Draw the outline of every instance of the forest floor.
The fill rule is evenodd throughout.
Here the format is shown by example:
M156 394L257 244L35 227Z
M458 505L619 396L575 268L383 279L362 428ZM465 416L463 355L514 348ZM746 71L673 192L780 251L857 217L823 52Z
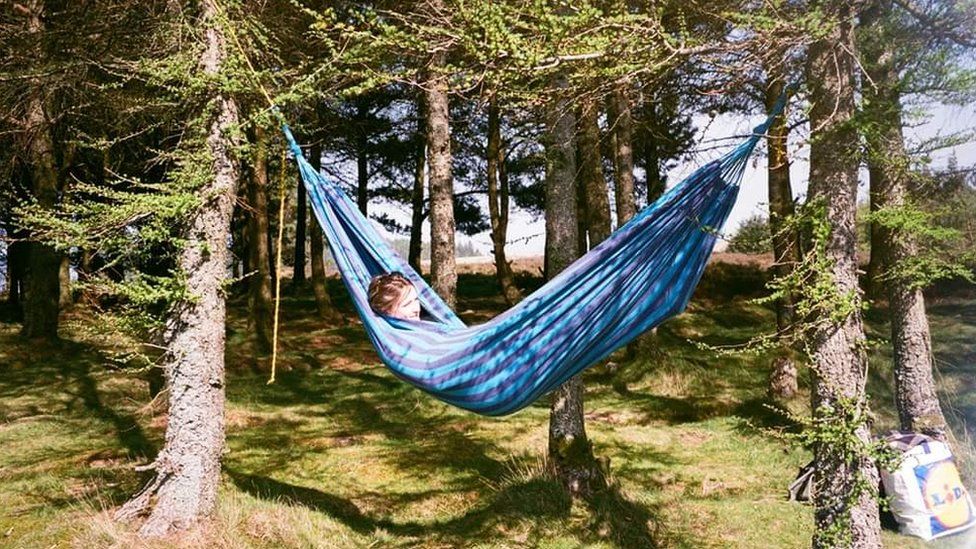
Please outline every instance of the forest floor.
M227 447L218 513L213 522L178 539L137 544L131 528L112 523L110 510L139 488L141 479L132 466L150 459L161 445L166 417L148 402L147 384L139 374L113 368L112 344L90 330L83 310L69 314L60 344L41 347L20 341L16 324L0 322L0 547L529 547L809 547L813 517L809 506L785 501L786 487L811 455L780 437L797 425L770 407L764 392L772 358L769 354L720 356L694 343L735 344L774 326L772 310L749 301L762 293L763 273L746 262L712 263L687 312L664 324L636 360L599 365L585 372L587 428L598 455L610 457L614 489L585 501L572 501L545 473L548 402L546 398L511 417L484 418L448 407L395 379L377 360L337 281L331 294L350 320L345 326L327 326L316 319L310 291L299 292L285 299L281 367L277 383L267 386L266 358L258 358L248 340L244 300L232 301L228 328ZM932 296L930 311L943 400L949 407L971 488L974 484L972 444L965 420L976 426L976 302L971 290ZM895 425L884 309L867 312L871 352L870 388L878 433ZM491 275L471 274L461 276L459 309L467 322L483 321L504 308ZM808 412L808 372L800 370L801 393L786 406L801 416ZM887 547L926 547L889 529L883 534ZM927 546L973 547L973 535ZM532 289L540 281L525 277L519 282Z

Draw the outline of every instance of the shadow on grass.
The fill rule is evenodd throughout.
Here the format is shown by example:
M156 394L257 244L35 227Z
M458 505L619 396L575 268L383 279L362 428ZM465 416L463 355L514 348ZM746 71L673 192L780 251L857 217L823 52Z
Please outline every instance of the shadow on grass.
M18 367L0 367L0 397L18 397L32 392L37 399L43 399L58 395L68 395L65 412L83 419L93 417L110 425L119 441L131 458L143 458L155 455L157 449L155 444L147 437L135 417L105 403L107 393L99 388L93 372L104 361L90 346L64 339L38 347L29 342L24 341L17 351ZM17 416L26 417L43 413L57 413L47 406L44 411L27 409ZM56 398L50 402L61 402Z
M267 477L243 473L225 466L224 471L239 489L258 498L298 505L324 513L340 521L357 532L368 533L379 527L387 528L390 524L383 524L366 515L350 500L329 494L318 490L280 482Z
M506 479L508 467L494 456L508 453L494 442L467 433L473 421L427 398L407 398L417 391L378 370L319 370L314 376L291 371L281 375L271 394L258 393L249 396L266 401L315 404L302 412L305 419L288 430L292 438L272 437L282 429L274 421L234 433L235 445L264 451L259 468L246 461L226 464L225 470L238 488L260 499L285 501L327 514L359 533L369 534L380 529L394 535L439 540L449 545L492 541L507 535L543 539L556 529L566 529L564 521L570 514L573 502L559 483L545 478ZM380 498L380 509L395 509L444 493L477 493L477 500L459 515L426 521L397 521L379 512L364 512L353 499L262 475L277 463L286 468L289 463L325 452L321 444L307 446L300 438L324 420L337 427L313 436L326 435L331 439L355 442L369 435L382 435L382 452L375 457L393 464L402 475L435 481L438 488L399 494L362 494L366 499ZM617 488L583 501L590 514L589 522L573 528L580 539L611 540L621 546L656 547L654 510L627 499Z
M156 455L156 443L147 435L134 416L120 405L130 400L134 383L127 374L116 374L122 378L104 384L97 373L103 362L102 358L91 346L65 339L41 345L23 340L15 334L5 333L0 340L0 420L37 426L25 428L32 440L20 442L15 434L4 462L11 467L6 478L15 486L25 486L33 503L18 507L15 512L21 514L49 513L54 509L63 509L77 505L80 500L97 500L114 504L130 496L143 475L134 471L127 464L134 460ZM58 476L59 482L51 484L51 476Z
M418 406L413 399L404 398L404 394L414 390L394 380L368 373L343 371L305 377L291 372L280 377L280 385L271 394L259 396L264 402L284 403L289 397L293 406L298 402L315 405L301 411L302 419L284 431L278 421L269 421L230 433L234 443L252 450L260 449L267 454L263 459L283 466L304 455L313 455L325 451L320 447L309 447L303 443L303 437L320 438L323 434L335 439L355 440L371 435L382 435L385 449L379 458L417 477L433 476L442 471L456 472L455 489L470 489L478 487L481 477L494 478L501 474L505 465L491 455L505 455L505 451L493 443L467 433L468 421L437 404L427 403ZM315 425L334 425L324 433L315 433Z
M660 522L651 509L631 501L623 494L618 486L612 486L607 489L599 492L586 499L586 503L593 518L587 528L591 536L595 533L599 537L608 538L620 547L658 547L662 545L659 540L661 536L659 529Z
M92 375L92 369L97 359L93 355L75 362L62 361L59 366L60 374L74 389L66 389L74 398L69 404L69 409L76 401L80 400L85 409L100 420L111 424L119 441L127 450L130 458L148 458L156 455L158 449L154 443L148 438L136 419L132 415L115 410L104 403L96 382ZM92 353L87 348L76 343L62 342L63 346L70 347L64 351L74 354Z
M786 413L782 406L773 400L764 397L750 399L741 403L733 409L732 413L747 421L741 426L740 430L766 429L791 433L798 433L804 428L801 423Z
M335 436L352 437L374 434L382 435L388 443L382 458L417 475L428 473L430 468L436 468L471 472L466 477L477 475L493 478L501 472L503 463L489 456L507 453L495 444L465 433L467 420L443 405L432 401L410 386L390 376L367 370L322 370L314 375L292 372L281 373L275 385L249 396L266 403L285 405L314 405L303 413L312 421L320 419L343 427ZM265 447L276 452L276 447L269 447L264 437L272 434L273 424L265 428L259 427L233 435L246 439L249 447Z
M312 488L299 486L226 468L226 472L239 489L257 498L302 506L334 518L358 533L369 534L381 530L397 536L418 537L427 540L436 539L449 544L461 543L467 545L497 540L499 535L496 525L510 528L519 523L531 530L545 527L548 520L564 520L569 517L573 503L569 495L556 481L540 477L526 479L488 492L475 506L463 514L445 521L422 522L410 521L399 522L386 517L365 513L351 500ZM591 496L582 502L590 512L590 521L577 533L585 539L608 540L621 547L659 547L659 521L652 509L631 501L615 486ZM430 494L414 494L417 500Z
M572 503L568 495L557 483L543 479L531 479L490 492L487 497L465 513L449 520L426 523L411 521L400 522L384 517L365 513L351 500L315 489L290 484L262 476L247 474L225 467L226 472L239 489L261 499L298 505L326 514L359 533L370 534L380 529L398 536L437 538L446 542L470 544L478 540L489 541L498 537L494 525L509 525L516 521L530 521L535 523L552 519L566 519L569 515ZM413 499L419 499L430 493L413 494Z
M683 398L627 391L618 395L628 403L629 408L642 413L641 423L661 421L671 425L700 422L712 418L729 414L733 410L736 403L727 402L704 396L691 396Z

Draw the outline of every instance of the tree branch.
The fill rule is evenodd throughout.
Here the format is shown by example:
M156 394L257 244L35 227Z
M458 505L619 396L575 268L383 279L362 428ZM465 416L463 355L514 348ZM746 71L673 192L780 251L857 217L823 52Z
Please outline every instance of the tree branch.
M892 1L907 12L925 26L936 33L937 36L947 39L959 45L970 48L976 48L976 36L967 35L956 32L951 28L952 20L946 21L941 21L934 17L926 13L913 4L911 0L894 0Z

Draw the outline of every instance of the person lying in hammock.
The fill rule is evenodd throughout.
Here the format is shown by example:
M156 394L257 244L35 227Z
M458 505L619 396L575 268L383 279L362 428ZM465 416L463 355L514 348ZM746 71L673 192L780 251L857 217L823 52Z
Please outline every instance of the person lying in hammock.
M416 287L399 271L373 277L368 288L368 302L372 309L377 313L397 318L412 320L419 320L421 312L419 297Z

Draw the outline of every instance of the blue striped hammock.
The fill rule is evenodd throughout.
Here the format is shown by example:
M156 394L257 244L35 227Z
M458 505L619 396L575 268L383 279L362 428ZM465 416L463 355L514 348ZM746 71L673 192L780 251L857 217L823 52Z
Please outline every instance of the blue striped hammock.
M305 159L287 124L283 129L306 186L315 215L325 233L339 271L366 330L383 363L398 377L447 403L483 415L497 416L516 412L643 333L685 309L715 244L718 229L724 224L735 201L747 159L772 120L755 128L753 135L729 153L705 165L649 205L600 244L511 309L483 324L467 327L419 275L388 244L340 187L322 176ZM396 271L403 273L417 288L425 320L403 320L375 313L368 304L367 289L373 276Z

